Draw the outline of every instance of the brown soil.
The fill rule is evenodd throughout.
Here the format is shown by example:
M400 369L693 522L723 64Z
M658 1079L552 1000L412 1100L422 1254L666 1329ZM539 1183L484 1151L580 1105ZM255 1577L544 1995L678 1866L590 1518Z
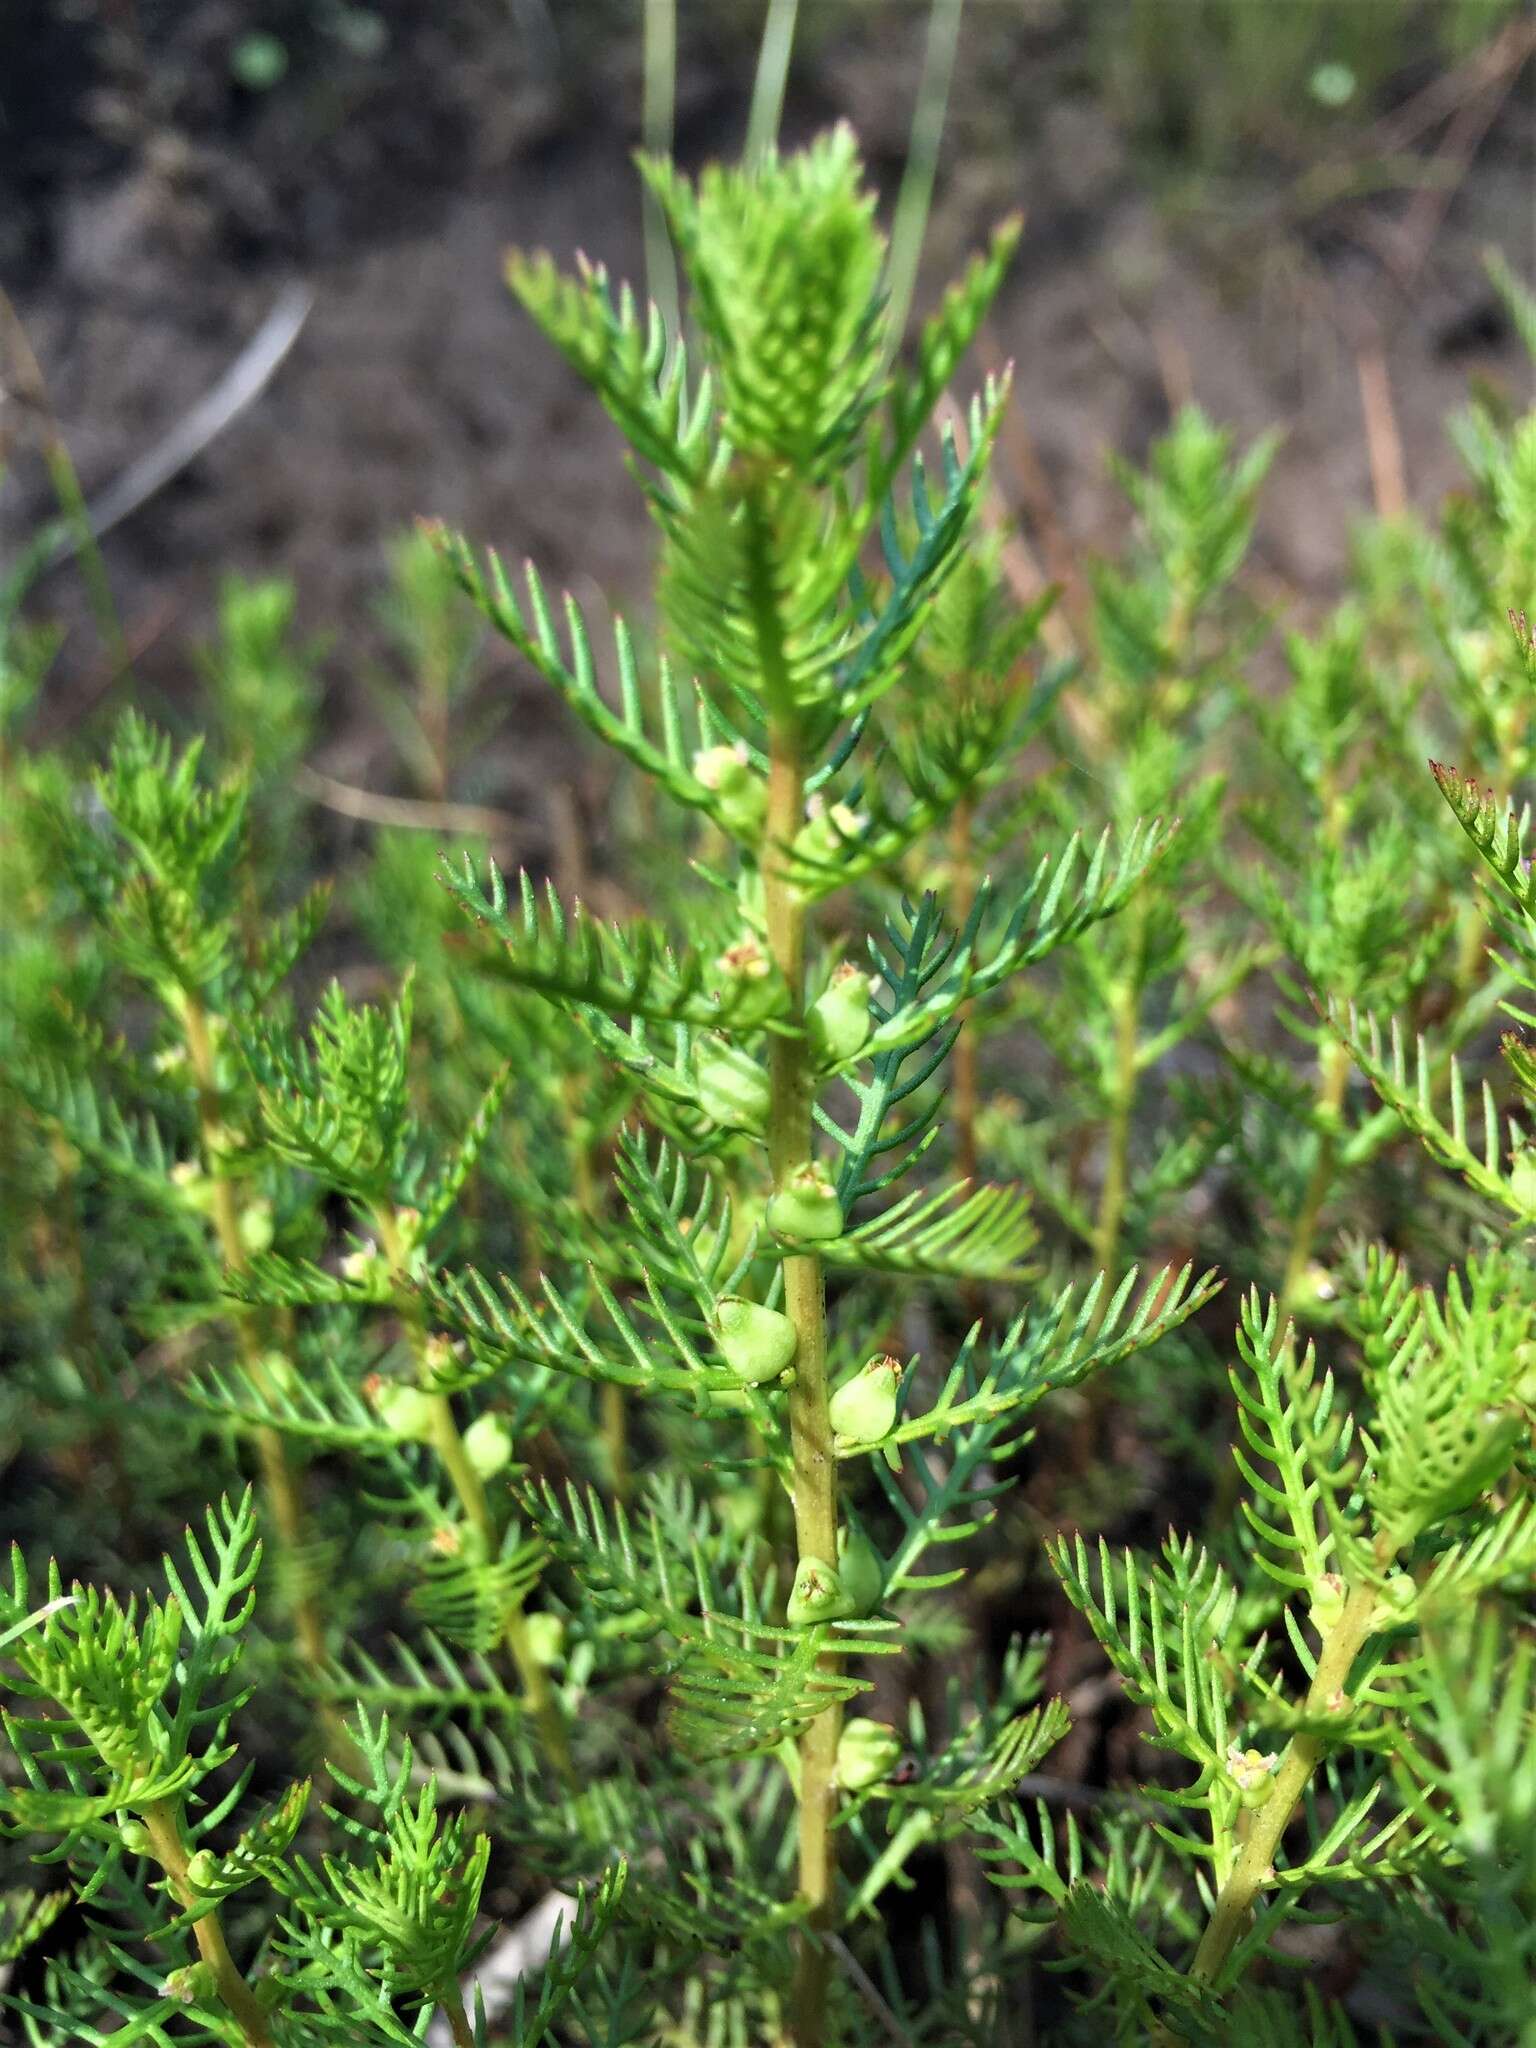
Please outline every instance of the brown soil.
M76 23L44 4L19 7L0 34L0 77L11 81L0 259L89 496L170 431L235 357L289 277L316 291L308 326L263 398L105 544L144 699L159 710L187 697L190 643L206 631L219 575L231 569L295 577L306 628L330 634L332 767L362 782L395 771L347 678L367 646L384 539L420 513L441 516L578 589L633 604L644 591L649 540L613 431L504 294L499 259L509 241L588 251L622 275L641 275L638 195L627 158L637 139L638 37L624 7L558 8L566 71L541 69L543 4L457 0L388 9L389 51L349 56L313 28L314 0L289 5L293 72L264 96L230 83L228 50L255 10L244 0L103 8ZM1410 498L1432 504L1458 475L1442 426L1475 374L1522 395L1530 377L1480 268L1487 243L1532 268L1533 105L1515 77L1440 214L1407 190L1305 212L1294 166L1251 166L1221 186L1223 211L1178 216L1159 200L1159 177L1094 96L1073 9L992 0L969 11L922 284L930 295L1003 211L1024 207L1029 226L988 345L1015 363L1019 422L1001 477L1048 559L1113 544L1124 515L1102 459L1111 448L1136 457L1186 395L1248 436L1275 422L1288 430L1266 499L1254 574L1261 593L1306 611L1336 590L1351 524L1373 503L1359 361L1379 349ZM882 184L898 175L922 46L923 10L826 11L811 4L786 127L790 139L841 113L855 121ZM678 149L690 163L739 141L752 54L726 9L685 8ZM511 746L482 757L460 794L535 805L559 743L541 698L508 674ZM36 602L71 625L48 700L59 723L121 695L70 572L48 578ZM10 406L13 471L0 502L0 552L8 556L49 507L31 418Z

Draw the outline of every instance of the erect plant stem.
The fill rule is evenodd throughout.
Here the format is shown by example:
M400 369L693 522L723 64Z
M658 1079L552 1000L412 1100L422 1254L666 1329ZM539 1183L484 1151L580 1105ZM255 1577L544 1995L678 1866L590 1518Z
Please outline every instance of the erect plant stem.
M1100 1301L1100 1318L1112 1296L1129 1187L1129 1152L1140 1074L1141 1009L1151 899L1144 883L1126 907L1125 917L1129 935L1124 974L1113 993L1112 1010L1115 1023L1114 1061L1110 1083L1108 1147L1092 1242L1093 1256L1108 1281ZM1151 716L1171 718L1194 622L1193 598L1187 590L1175 589L1163 633L1167 659L1155 695Z
M1216 1980L1247 1921L1257 1895L1274 1877L1274 1857L1288 1821L1328 1746L1321 1735L1304 1729L1293 1736L1282 1757L1265 1803L1253 1813L1249 1830L1230 1873L1220 1891L1191 1966L1190 1975L1203 1980ZM1309 1722L1341 1714L1347 1706L1346 1683L1355 1660L1370 1632L1370 1620L1378 1598L1377 1585L1367 1579L1350 1587L1341 1616L1323 1642L1304 1710Z
M812 1254L797 1254L784 1260L785 1310L796 1330L795 1377L789 1400L797 1554L836 1564L838 1553L837 1473L829 1411L824 1288L821 1261ZM793 1993L792 2038L797 2048L823 2048L831 1955L821 1936L835 1921L835 1861L832 1832L840 1712L832 1707L813 1720L800 1742L799 1893L808 1911ZM789 989L792 1020L803 1015L805 987L805 906L785 871L784 852L801 826L803 774L798 735L790 719L778 719L771 728L764 870L766 922L770 952ZM770 1169L776 1191L810 1158L815 1071L805 1035L774 1034L769 1055L770 1102L767 1133Z
M456 2048L475 2048L475 2037L465 2006L456 1986L448 1985L440 1994L438 2004L446 2019Z
M1337 1163L1337 1127L1350 1072L1350 1058L1344 1046L1331 1039L1323 1049L1316 1112L1319 1123L1316 1153L1291 1234L1280 1295L1280 1312L1283 1319L1294 1311L1306 1271L1312 1257L1321 1213L1332 1189Z
M580 1216L588 1223L596 1220L599 1208L598 1178L594 1171L591 1140L582 1117L577 1077L566 1075L559 1094L565 1128L573 1196ZM628 1410L624 1386L606 1380L599 1388L599 1426L614 1498L622 1503L628 1500L631 1489Z
M449 1395L432 1389L426 1330L419 1304L408 1292L407 1244L396 1213L385 1203L373 1212L393 1284L397 1309L406 1331L418 1377L431 1402L432 1445L488 1563L497 1559L501 1534L481 1480L466 1450ZM517 1677L525 1709L538 1734L546 1758L568 1791L574 1791L577 1782L563 1715L544 1666L534 1653L525 1613L520 1602L506 1608L501 1618L503 1639Z
M1093 1250L1095 1262L1113 1284L1120 1254L1120 1240L1129 1188L1129 1151L1139 1075L1138 1055L1140 1034L1141 966L1146 914L1144 897L1139 893L1127 910L1132 940L1125 978L1115 988L1112 1007L1115 1025L1114 1064L1111 1083L1106 1164L1094 1229Z
M194 1921L192 1931L201 1959L213 1973L219 1997L240 2027L247 2048L273 2048L273 2038L265 2010L231 1956L216 1909L208 1909ZM200 1902L188 1878L189 1856L184 1840L178 1803L164 1798L143 1809L142 1818L155 1857L165 1873L183 1910L194 1911Z
M307 1539L306 1514L285 1441L278 1430L261 1426L254 1433L264 1499L286 1573L295 1635L301 1658L311 1672L320 1672L328 1659L320 1610L305 1582L303 1558ZM220 1163L219 1128L221 1122L216 1060L208 1015L200 1000L188 994L183 1007L184 1036L196 1092L201 1144L213 1195L213 1219L224 1264L231 1273L240 1273L249 1263L235 1185ZM271 1392L262 1340L254 1319L245 1311L231 1317L243 1364L258 1388ZM334 1755L352 1755L351 1745L334 1713L325 1712L326 1748Z
M966 1180L976 1179L979 1158L976 1131L979 1092L977 1050L973 1029L973 1006L966 1002L956 1014L959 1034L954 1045L949 1112L955 1135L957 1172ZM976 883L973 838L974 810L969 798L963 798L956 806L950 824L950 916L957 930L963 930L974 905Z

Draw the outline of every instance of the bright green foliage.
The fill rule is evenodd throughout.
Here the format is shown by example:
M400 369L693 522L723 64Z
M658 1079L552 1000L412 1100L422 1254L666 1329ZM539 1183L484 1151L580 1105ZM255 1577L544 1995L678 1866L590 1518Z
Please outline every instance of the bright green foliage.
M288 586L227 584L211 650L214 742L179 745L130 713L95 771L24 742L51 641L3 615L3 738L17 799L2 825L4 1126L0 1468L20 1538L0 1613L3 1994L27 2048L356 2043L998 2048L1028 2003L1039 2040L1363 2044L1385 1995L1395 2038L1504 2042L1529 2032L1536 1540L1536 1153L1536 902L1527 868L1536 518L1532 429L1487 398L1457 428L1472 482L1439 529L1365 534L1350 597L1271 662L1247 564L1273 438L1246 444L1191 408L1120 479L1132 536L1077 589L1019 600L1010 537L982 529L1008 379L946 402L1019 234L1005 223L894 363L885 246L850 133L745 170L644 165L689 287L688 347L600 269L515 254L510 285L622 432L660 545L656 633L606 623L433 525L391 551L379 707L416 796L332 896L306 872L302 804L357 799L306 767L321 649L297 642ZM477 724L478 650L494 631L614 768L604 858L564 846L550 881L443 839ZM1349 1957L1351 2005L1290 1969L1302 1937ZM136 1600L170 1522L193 1531Z

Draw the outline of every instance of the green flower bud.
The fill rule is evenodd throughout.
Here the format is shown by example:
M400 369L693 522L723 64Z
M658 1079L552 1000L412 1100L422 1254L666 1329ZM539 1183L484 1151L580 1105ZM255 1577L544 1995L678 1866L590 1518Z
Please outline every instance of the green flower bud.
M259 1255L271 1247L274 1237L274 1219L271 1201L259 1197L244 1208L239 1217L239 1234L246 1251L253 1255Z
M511 1460L513 1447L511 1435L504 1420L498 1414L486 1413L477 1418L463 1433L463 1448L476 1474L484 1481L494 1478Z
M812 1044L822 1065L836 1066L854 1057L864 1045L871 1031L870 1000L874 986L872 977L845 962L836 969L829 985L812 1007L808 1019Z
M793 1323L783 1313L731 1294L718 1300L713 1320L717 1344L729 1367L748 1384L761 1384L777 1378L793 1363L798 1339Z
M862 1529L845 1526L839 1536L839 1572L845 1592L853 1604L854 1615L866 1617L878 1608L883 1594L885 1573L883 1560Z
M430 1389L434 1391L452 1391L443 1383L452 1380L465 1355L464 1341L452 1339L442 1332L434 1332L426 1337L422 1350L421 1371Z
M395 1210L395 1219L405 1271L413 1280L425 1277L427 1266L424 1219L420 1210L412 1206L402 1206Z
M276 1395L290 1395L298 1391L301 1385L300 1373L286 1354L277 1350L268 1350L262 1354L259 1364L260 1376L269 1390Z
M377 1388L373 1397L376 1410L381 1420L398 1441L429 1441L433 1433L435 1415L433 1398L418 1389L396 1383L386 1382Z
M211 1214L215 1195L214 1183L197 1160L180 1160L170 1168L168 1177L187 1207L197 1213Z
M823 1170L812 1161L794 1170L784 1186L777 1190L768 1202L766 1216L768 1227L777 1237L812 1241L832 1239L842 1235L843 1219L834 1186Z
M854 1717L847 1721L839 1738L835 1767L837 1782L846 1791L863 1790L888 1778L901 1757L904 1744L894 1728L868 1718Z
M767 978L771 970L770 958L756 935L749 931L716 958L715 967L722 980L738 983L759 981Z
M814 868L832 867L846 859L847 842L857 840L868 819L844 804L834 804L813 815L796 835L792 848L795 858Z
M119 1840L126 1853L137 1856L148 1855L151 1851L151 1840L147 1829L139 1820L129 1818L118 1823Z
M854 1612L853 1603L845 1591L837 1570L824 1560L808 1555L799 1560L793 1585L786 1607L786 1620L792 1628L851 1617Z
M1306 1267L1301 1277L1300 1286L1305 1300L1321 1305L1333 1302L1338 1298L1339 1290L1336 1276L1321 1263L1314 1261Z
M876 1356L832 1393L828 1413L835 1437L842 1443L876 1444L889 1435L896 1422L899 1390L904 1368L898 1360L887 1355Z
M538 1611L525 1616L525 1624L528 1647L535 1663L548 1670L562 1659L565 1630L563 1621L559 1615L544 1611Z
M217 1882L219 1871L218 1861L206 1847L195 1852L189 1860L187 1868L187 1878L195 1890L208 1890L214 1888Z
M1252 1748L1243 1751L1235 1744L1229 1747L1227 1754L1228 1774L1240 1795L1242 1805L1251 1810L1263 1805L1269 1794L1272 1781L1280 1760L1277 1753L1262 1753Z
M750 842L760 837L767 807L766 781L753 768L745 745L715 746L696 753L692 765L695 779L714 794L719 820L734 837Z
M1514 1155L1508 1177L1510 1189L1516 1200L1527 1213L1536 1211L1536 1145L1524 1144Z
M1407 1572L1395 1571L1390 1573L1381 1588L1370 1618L1370 1626L1373 1631L1382 1631L1402 1625L1412 1609L1418 1590L1415 1582Z
M1342 1618L1346 1597L1346 1589L1344 1579L1337 1572L1327 1572L1313 1583L1309 1590L1309 1619L1313 1627L1322 1635L1328 1634Z
M200 1960L194 1963L182 1966L169 1972L160 1987L161 1995L169 2000L188 2006L215 1999L217 1994L217 1979L212 1966Z
M339 1262L339 1272L345 1280L363 1289L370 1299L382 1302L389 1298L390 1286L388 1266L378 1246L367 1240L356 1249L343 1255Z
M747 1052L713 1037L696 1043L692 1054L695 1086L700 1105L714 1121L727 1127L757 1132L763 1128L770 1105L769 1079L759 1064Z

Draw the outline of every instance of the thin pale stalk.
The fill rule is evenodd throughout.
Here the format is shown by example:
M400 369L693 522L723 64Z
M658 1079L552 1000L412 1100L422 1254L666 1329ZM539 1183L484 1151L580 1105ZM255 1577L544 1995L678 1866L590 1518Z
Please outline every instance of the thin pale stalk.
M645 150L655 156L666 156L672 151L675 108L677 19L676 0L645 0L643 23L642 132ZM665 216L653 192L646 186L642 197L644 258L648 294L675 345L680 338L677 269Z
M1293 1811L1329 1747L1321 1736L1304 1730L1293 1737L1284 1753L1265 1802L1252 1814L1248 1831L1232 1870L1220 1891L1191 1966L1191 1976L1208 1981L1217 1979L1248 1920L1258 1894L1274 1879L1274 1858ZM1367 1581L1351 1587L1340 1618L1323 1643L1303 1712L1312 1722L1341 1713L1348 1703L1345 1687L1353 1664L1370 1633L1370 1620L1379 1595L1375 1585Z
M824 1287L821 1261L813 1254L797 1254L784 1261L785 1311L796 1328L795 1380L789 1396L795 1529L798 1554L835 1562L838 1554L837 1472L829 1413ZM833 1707L814 1720L800 1741L799 1893L808 1910L793 1995L792 2038L797 2048L823 2048L831 1953L817 1937L834 1926L836 1863L832 1827L836 1799L835 1764L841 1716ZM776 721L771 730L765 869L765 911L770 952L790 991L791 1016L803 1011L805 975L805 905L783 871L782 852L798 831L803 807L803 770L796 733L787 721ZM811 1157L814 1069L805 1035L775 1034L769 1058L770 1098L767 1135L771 1175L776 1191Z
M1132 924L1132 955L1126 975L1113 996L1114 1057L1105 1170L1094 1227L1093 1254L1097 1267L1113 1282L1119 1262L1121 1236L1129 1190L1129 1150L1139 1077L1141 937L1146 916L1140 896L1126 913Z
M191 1928L200 1957L213 1974L219 1997L240 2028L246 2048L273 2048L274 2041L266 2012L230 1954L217 1910L202 1911ZM184 1839L179 1804L168 1799L155 1802L143 1810L143 1822L154 1855L164 1871L181 1908L193 1912L201 1903L187 1876L190 1859Z
M887 355L899 348L909 312L929 213L938 154L946 118L949 93L964 0L932 0L923 68L909 140L907 160L893 218L891 252L887 274L889 298Z
M278 1430L262 1426L253 1433L264 1497L290 1593L294 1631L301 1657L312 1672L320 1672L328 1661L325 1634L319 1608L305 1584L303 1559L307 1541L307 1516L285 1441ZM235 1274L249 1265L235 1184L219 1167L218 1125L221 1121L216 1062L208 1016L200 1000L188 996L183 1009L184 1035L197 1096L199 1126L205 1165L213 1189L213 1219L224 1265ZM231 1318L242 1361L254 1384L265 1392L271 1391L262 1338L252 1317L243 1312ZM327 1748L333 1754L350 1754L351 1746L334 1714L326 1714Z
M455 1988L449 1987L439 1996L438 2004L447 2022L456 2048L475 2048L474 2032L462 1999Z
M973 1031L973 1006L968 1002L956 1013L959 1035L955 1043L951 1067L950 1116L954 1132L957 1173L965 1180L975 1180L978 1171L979 1155L976 1130L979 1096L977 1048ZM976 881L973 838L974 817L972 802L967 797L957 804L950 824L950 918L956 930L963 930L974 906Z
M574 1198L579 1213L585 1223L597 1221L600 1199L590 1140L582 1119L577 1076L567 1075L560 1092ZM614 1382L603 1382L599 1391L599 1429L615 1499L626 1502L631 1492L631 1466L629 1450L629 1415L625 1388Z
M1337 1165L1338 1123L1350 1072L1350 1057L1345 1047L1331 1039L1323 1049L1316 1112L1319 1126L1316 1153L1291 1234L1280 1295L1280 1310L1283 1318L1295 1310L1313 1254L1322 1210L1333 1188Z
M405 1241L396 1213L383 1204L374 1212L379 1237L396 1291L396 1307L405 1328L418 1375L431 1403L432 1445L488 1561L498 1554L500 1535L483 1483L467 1452L449 1396L432 1390L426 1331L418 1304L406 1292L408 1273ZM575 1790L576 1779L565 1722L546 1671L534 1652L525 1614L520 1603L507 1608L502 1617L503 1638L520 1686L523 1702L547 1759L567 1790Z
M769 0L754 78L744 158L748 167L757 166L777 142L798 10L798 0Z

